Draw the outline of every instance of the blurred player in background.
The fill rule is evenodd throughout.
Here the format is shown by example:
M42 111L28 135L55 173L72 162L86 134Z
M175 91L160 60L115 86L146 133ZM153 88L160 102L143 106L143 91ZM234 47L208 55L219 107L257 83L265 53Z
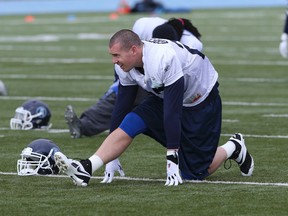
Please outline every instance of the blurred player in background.
M8 94L7 88L3 81L1 79L0 82L0 96L7 96Z
M107 91L97 102L97 103L90 107L81 114L79 119L77 116L72 106L68 104L64 116L66 121L72 138L79 138L84 135L90 137L108 130L110 127L112 112L114 108L118 91L119 80L116 75L114 82ZM149 40L153 37L160 38L164 38L172 40L176 40L181 42L200 51L202 51L203 46L201 40L200 42L201 35L197 28L192 23L190 20L183 18L172 18L168 20L158 17L144 17L137 20L134 24L132 30L139 35L142 40ZM133 105L137 105L149 95L147 92L140 87L138 90L138 95Z
M82 113L78 119L73 107L70 105L67 106L64 116L70 132L71 138L79 138L83 136L90 137L101 133L109 129L111 120L112 113L114 108L118 91L119 80L116 75L114 82L101 98L97 102ZM141 88L139 88L137 97L134 102L135 107L137 105L150 94Z
M216 171L226 159L232 159L237 163L243 176L251 176L254 169L254 162L246 147L243 136L237 133L233 136L223 145L218 147L218 143L220 138L222 117L222 104L218 89L218 74L208 58L198 50L192 49L177 41L155 38L149 41L143 41L132 31L125 29L114 34L110 40L109 50L120 81L117 99L111 122L110 134L104 141L95 154L88 159L79 161L69 159L61 152L55 153L56 164L59 169L71 177L74 184L86 187L93 173L103 165L109 162L114 165L114 171L118 171L117 165L117 159L129 146L137 135L142 133L154 139L167 149L166 157L167 161L167 177L165 185L170 186L181 184L184 179L189 180L193 179L202 180ZM150 96L130 112L139 86L150 92ZM109 183L109 175L105 175L103 182ZM143 152L143 162L145 163L145 152Z
M168 20L158 17L144 17L135 21L133 26L132 31L139 35L142 40L150 40L152 37L157 38L162 38L179 41L184 44L197 50L202 51L203 47L201 40L201 34L198 30L193 24L190 20L183 18L172 18Z
M281 55L283 58L287 58L288 56L288 8L287 8L285 16L284 26L283 28L283 32L281 36L281 41L279 46L279 50Z
M156 13L165 12L165 8L163 4L159 2L152 0L144 0L137 2L131 9L131 13Z

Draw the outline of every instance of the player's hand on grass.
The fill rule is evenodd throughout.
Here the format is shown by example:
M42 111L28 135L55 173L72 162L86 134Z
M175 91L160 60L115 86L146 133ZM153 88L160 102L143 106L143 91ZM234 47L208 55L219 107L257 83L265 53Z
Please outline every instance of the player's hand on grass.
M288 56L288 35L285 33L283 33L281 37L281 41L279 47L280 54L281 54L283 58L287 58Z
M120 162L118 158L106 164L106 166L104 174L105 174L104 179L100 182L103 183L110 183L114 180L113 179L115 172L117 172L121 175L119 176L125 176L125 174L123 170Z
M183 181L180 175L179 170L179 164L178 151L174 150L167 150L167 179L165 185L166 186L176 186L183 183Z

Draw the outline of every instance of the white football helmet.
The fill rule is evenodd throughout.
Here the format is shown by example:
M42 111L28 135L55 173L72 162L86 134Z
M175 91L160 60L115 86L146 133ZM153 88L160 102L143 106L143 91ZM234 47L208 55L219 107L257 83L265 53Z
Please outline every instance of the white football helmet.
M48 129L52 126L48 124L51 116L51 113L49 108L48 105L41 101L32 99L33 100L29 100L22 104L22 106L18 107L15 112L14 118L10 118L10 128L13 129L28 130L38 128L44 128Z
M17 171L18 175L22 176L35 175L39 174L40 175L58 174L59 170L55 163L54 156L55 153L60 151L60 148L54 143L50 140L44 139L38 139L33 141L27 146L27 147L23 149L20 155L21 157L17 162Z

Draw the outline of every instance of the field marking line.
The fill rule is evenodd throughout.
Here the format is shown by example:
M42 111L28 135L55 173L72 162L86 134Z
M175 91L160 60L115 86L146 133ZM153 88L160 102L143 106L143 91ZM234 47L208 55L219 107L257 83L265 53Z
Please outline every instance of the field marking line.
M112 83L114 79L114 76L110 75L69 75L70 76L64 75L58 75L40 74L34 74L30 75L26 74L2 74L1 73L0 78L5 79L34 79L57 80L100 80L100 81L104 80L108 80Z
M281 186L288 187L288 183L284 182L243 182L223 181L218 181L202 180L204 181L196 180L185 180L185 182L190 183L195 183L200 184L198 183L205 184L219 184L238 185L247 185L266 186ZM167 180L165 179L156 179L146 178L128 177L114 177L114 179L121 180L134 181L153 182L164 182ZM62 178L69 178L68 176L64 175L50 175L44 176L38 175L36 176L43 177ZM0 175L17 175L17 173L9 172L0 172ZM94 179L98 179L102 180L103 178L103 176L93 176L90 178Z
M46 64L56 64L54 63L63 64L86 64L103 63L107 64L108 63L112 64L112 63L111 59L87 58L37 58L39 57L33 58L29 58L27 57L23 58L13 57L9 58L5 57L1 57L0 60L0 62L6 62L4 63L10 62L17 63L17 62L33 64L39 65Z
M73 80L109 80L113 81L114 77L113 75L69 75L69 77L67 77L67 75L56 74L58 75L44 74L0 74L0 78L3 79L32 79L59 80L68 80L66 79ZM225 80L228 80L240 82L263 83L287 83L288 79L282 78L264 78L260 77L256 78L243 77L241 78L225 78Z
M262 116L264 117L279 118L288 118L288 114L276 114L272 113L274 114L268 114Z
M49 101L63 101L86 102L92 101L95 102L99 100L99 98L86 98L80 97L82 98L72 97L51 97L39 96L35 97L27 96L2 96L1 95L0 100L27 100L32 98L40 100Z
M54 101L79 101L84 102L93 101L95 102L99 99L97 98L88 98L80 97L82 98L72 97L55 97L37 96L33 97L29 96L2 96L1 95L0 100L27 100L33 98L41 100ZM288 106L288 103L272 103L256 102L252 102L234 101L223 101L222 103L223 105L232 106L262 106L275 107L279 107L284 106L284 107Z
M248 134L244 134L245 137L256 138L260 138L281 139L288 139L288 135L264 135ZM48 129L50 130L42 129L34 129L36 130L43 131L47 131L49 133L67 133L70 131L67 129ZM221 134L221 136L226 137L230 137L234 134ZM4 128L0 128L0 131L11 130L10 128L6 127ZM0 137L4 137L4 135L0 135ZM107 131L104 131L108 133L109 133L108 129Z
M35 58L31 58L13 57L9 58L5 57L0 57L0 62L17 62L35 64L39 65L42 64L53 64L57 63L68 64L86 64L103 63L108 64L106 63L111 63L111 59L84 58ZM239 60L234 60L226 61L220 60L216 60L212 62L215 64L228 65L258 65L262 66L264 65L269 66L273 65L274 66L288 66L288 61L281 60L273 61L264 60L262 61Z

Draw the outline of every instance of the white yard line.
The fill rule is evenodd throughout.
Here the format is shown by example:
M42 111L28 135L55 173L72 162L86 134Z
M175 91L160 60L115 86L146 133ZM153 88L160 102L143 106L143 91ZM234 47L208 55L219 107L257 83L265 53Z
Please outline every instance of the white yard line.
M46 97L42 96L38 97L24 96L2 96L1 95L0 100L27 100L32 98L40 100L51 101L75 101L81 102L94 101L94 102L98 100L98 98L85 98L65 97Z
M30 75L26 74L0 74L0 78L3 79L36 79L55 80L97 80L111 80L111 82L113 81L114 77L115 76L93 75L68 75L70 76L64 75L58 75L40 74L34 74Z
M251 134L245 134L245 137L258 138L263 138L268 139L266 138L273 139L288 139L288 135L269 135L261 134L263 135ZM67 129L48 129L50 130L42 129L44 130L39 129L37 130L45 131L45 130L49 133L67 133L70 131ZM6 128L0 128L0 131L3 131L12 130L8 127L4 127ZM221 136L226 137L230 137L233 135L231 134L221 134ZM3 135L2 135L3 138L5 136ZM0 136L1 137L1 134Z
M11 62L29 63L34 64L49 64L58 63L69 64L82 63L80 64L87 63L111 63L112 66L112 62L110 58L105 59L89 58L40 58L36 58L8 57L0 57L0 62L6 62L4 63ZM260 61L238 60L233 60L225 61L219 60L215 60L214 59L213 64L230 65L257 65L264 66L262 65L269 66L288 66L288 61L268 61L264 60Z
M109 34L87 33L77 33L75 34L44 34L30 35L4 36L0 36L0 43L14 42L15 43L22 42L20 43L27 42L52 42L66 40L107 40L112 36Z
M66 64L78 64L105 63L110 63L112 66L112 60L110 59L106 59L86 58L31 58L13 57L9 58L5 57L1 57L0 60L0 62L6 62L4 63L10 62L17 63L17 62L21 63L40 64L38 65L45 64L53 64L57 63Z
M228 106L256 106L277 107L284 107L288 106L288 103L266 103L254 102L250 102L230 101L223 101L222 104ZM88 98L80 97L82 98L72 97L55 97L40 96L36 97L32 97L39 100L54 101L96 101L99 99L97 98ZM0 100L24 100L31 99L31 96L2 96L1 95Z
M265 115L262 116L264 117L279 118L288 118L288 114L267 114Z
M70 76L65 75L61 75L59 71L58 75L42 74L39 71L39 74L6 74L4 73L0 74L0 78L3 79L37 79L58 80L66 79L79 80L113 80L115 76L109 75L111 76L103 75L68 75ZM264 83L287 83L288 79L282 78L260 78L262 77L255 78L244 77L240 78L222 78L226 80L231 80L239 82ZM95 62L98 60L96 59L90 59L86 58L86 59L79 60L79 62ZM50 59L51 60L61 62L69 62L69 59L61 59L63 60L55 59ZM97 61L101 61L106 63L107 60L102 59ZM72 62L72 59L70 59L70 62ZM17 60L18 59L14 59L16 62ZM11 61L13 61L12 57ZM49 62L48 58L47 62ZM1 62L1 57L0 60Z
M276 186L287 187L288 185L288 183L284 182L243 182L223 181L213 181L205 180L201 181L193 180L188 180L190 181L185 181L186 183L199 184L219 184L238 185L247 185L266 186ZM114 179L120 180L135 181L154 182L164 182L167 180L165 179L159 179L143 178L123 177L114 177ZM44 177L63 178L68 178L68 176L64 175L56 175L40 176L39 174L39 177ZM11 172L0 172L0 175L17 175L17 173ZM102 180L103 178L103 176L93 176L92 179L97 179Z

